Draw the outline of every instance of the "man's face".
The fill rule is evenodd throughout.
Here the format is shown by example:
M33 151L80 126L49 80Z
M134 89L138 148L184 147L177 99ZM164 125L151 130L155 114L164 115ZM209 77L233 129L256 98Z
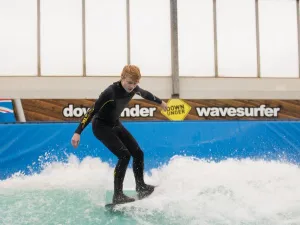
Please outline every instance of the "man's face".
M122 79L121 82L124 89L129 93L136 87L139 82L129 77L126 77Z

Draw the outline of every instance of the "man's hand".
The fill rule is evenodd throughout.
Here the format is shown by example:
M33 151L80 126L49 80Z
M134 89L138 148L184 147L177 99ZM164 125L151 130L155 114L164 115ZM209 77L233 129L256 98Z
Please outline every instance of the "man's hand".
M168 107L167 105L163 100L161 104L160 103L161 108L165 111L167 111Z
M79 144L80 140L80 134L76 133L75 132L71 140L71 143L74 148L77 148Z

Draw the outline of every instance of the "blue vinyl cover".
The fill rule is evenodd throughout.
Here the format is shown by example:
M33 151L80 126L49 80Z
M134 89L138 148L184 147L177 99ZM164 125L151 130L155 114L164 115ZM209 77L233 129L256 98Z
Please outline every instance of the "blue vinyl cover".
M137 140L145 154L145 170L156 168L169 161L169 159L175 155L193 156L198 158L217 161L229 158L241 159L246 158L272 160L283 160L298 164L300 161L300 140L299 136L300 132L300 121L187 121L179 122L163 121L161 122L123 122L124 126L130 131ZM26 174L39 171L41 162L52 161L65 161L70 154L76 155L80 160L87 156L96 157L100 157L102 161L106 161L115 164L117 160L94 136L90 125L82 132L80 145L76 150L71 146L70 141L74 131L79 123L17 123L15 124L0 124L0 179L4 179L12 175L13 173L21 171Z

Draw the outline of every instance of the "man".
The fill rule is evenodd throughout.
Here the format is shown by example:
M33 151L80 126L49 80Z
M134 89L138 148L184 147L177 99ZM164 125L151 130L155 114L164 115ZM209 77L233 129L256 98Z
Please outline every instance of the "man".
M92 129L95 137L101 141L112 153L119 158L114 171L114 189L113 202L114 204L123 203L134 201L134 199L127 196L123 193L123 183L129 161L131 156L133 157L133 170L136 183L136 190L140 199L149 195L154 191L154 186L145 184L144 179L144 154L134 137L129 132L121 123L119 119L121 113L136 93L145 99L159 104L163 110L167 110L167 104L163 101L155 96L151 93L139 87L138 85L141 75L139 68L133 65L126 65L123 69L121 76L121 80L112 84L103 91L93 106L88 111L82 119L73 136L71 142L74 148L78 147L80 139L80 134L92 119Z

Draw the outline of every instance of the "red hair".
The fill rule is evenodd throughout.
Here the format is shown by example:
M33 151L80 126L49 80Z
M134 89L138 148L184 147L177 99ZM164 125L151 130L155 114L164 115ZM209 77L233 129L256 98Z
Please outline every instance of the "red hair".
M133 80L135 81L139 81L141 77L141 75L139 67L138 67L134 65L125 65L123 69L121 75L121 79L123 79L127 77L129 77Z

